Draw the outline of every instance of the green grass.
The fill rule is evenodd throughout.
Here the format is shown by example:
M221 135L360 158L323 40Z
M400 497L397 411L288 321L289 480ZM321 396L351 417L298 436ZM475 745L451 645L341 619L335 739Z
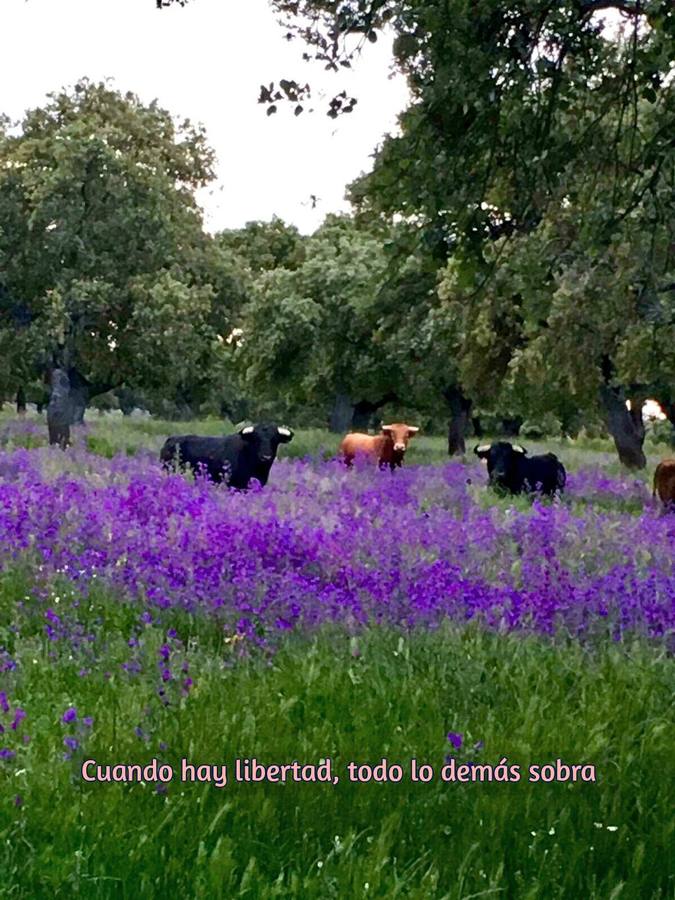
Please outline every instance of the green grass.
M95 593L88 608L77 613L85 624L104 621L95 649L102 659L87 678L77 676L84 660L44 639L41 621L21 613L19 637L9 629L26 580L6 575L0 587L0 644L9 645L23 675L13 700L26 708L32 741L6 769L0 785L0 895L10 897L352 898L361 897L458 898L672 898L671 853L673 847L672 660L647 644L590 646L484 633L475 626L407 636L375 628L356 638L328 630L312 638L290 638L275 656L237 657L238 646L217 630L186 620L174 623L191 643L192 694L165 709L156 698L158 630L149 628L137 653L144 672L135 678L120 671L119 661L129 656L125 638L138 611L111 596ZM83 757L106 763L148 762L155 755L179 771L181 761L232 766L236 757L256 757L267 764L331 758L341 777L339 785L229 783L225 788L172 781L163 797L151 785L85 784L79 774ZM407 777L412 757L440 771L449 750L447 731L462 732L466 747L484 741L476 761L496 766L503 757L524 768L557 760L595 765L597 783L415 783ZM96 721L81 755L64 763L62 713L70 704ZM407 776L400 784L349 783L346 762L376 764L383 758L403 766ZM149 734L148 744L133 734L138 724Z

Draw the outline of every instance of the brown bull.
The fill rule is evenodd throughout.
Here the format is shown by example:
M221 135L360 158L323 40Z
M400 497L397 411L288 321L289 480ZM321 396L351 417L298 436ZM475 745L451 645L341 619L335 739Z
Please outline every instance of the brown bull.
M355 457L365 457L377 462L380 467L389 466L392 471L397 467L401 466L410 439L418 432L419 428L400 423L388 425L382 425L382 434L375 436L359 433L351 433L345 436L340 445L340 451L347 466L352 466Z
M664 506L671 505L675 508L675 459L672 458L663 460L659 463L655 471L654 477L653 494L654 497L658 496Z

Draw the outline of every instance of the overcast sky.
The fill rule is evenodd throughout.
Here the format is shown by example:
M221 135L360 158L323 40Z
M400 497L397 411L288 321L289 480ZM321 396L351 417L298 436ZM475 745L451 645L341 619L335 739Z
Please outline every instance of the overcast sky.
M110 77L121 91L133 90L144 102L155 98L173 114L203 123L218 159L217 182L198 195L210 230L240 226L252 219L269 219L275 213L307 232L313 230L328 212L348 208L343 198L346 184L371 165L369 157L386 132L396 129L396 116L406 106L407 90L401 77L390 78L391 41L368 45L354 71L335 75L301 61L302 44L286 41L266 0L191 0L188 6L157 10L152 0L0 0L0 33L4 41L0 63L0 111L17 120L26 109L44 103L45 94L73 84L84 75L95 80ZM316 112L294 117L290 105L269 118L257 101L260 85L283 77L312 82ZM320 94L329 97L344 87L360 99L354 113L332 120L326 116ZM310 195L320 198L312 210Z

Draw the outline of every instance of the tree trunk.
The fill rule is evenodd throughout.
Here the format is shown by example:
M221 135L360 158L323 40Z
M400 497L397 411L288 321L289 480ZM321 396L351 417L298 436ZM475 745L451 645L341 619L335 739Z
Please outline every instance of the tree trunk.
M70 382L67 372L62 369L54 368L50 374L51 393L47 409L47 420L50 445L57 445L64 449L70 444L70 427L72 415L70 392Z
M91 398L112 389L113 385L109 384L89 382L76 368L64 369L56 366L49 374L50 395L47 407L47 420L51 444L57 444L65 448L70 442L70 427L84 423L84 413Z
M123 387L115 390L115 395L117 399L119 407L124 416L129 416L132 412L136 405L134 401L134 394L129 388Z
M465 435L473 402L463 394L461 387L456 385L444 391L444 397L450 409L450 417L448 427L448 455L462 455L466 454Z
M483 430L481 425L480 418L474 416L471 420L474 434L477 438L481 438L483 435Z
M502 420L502 434L505 436L518 436L521 427L523 423L523 419L518 416L513 417L509 417Z
M170 418L175 421L190 421L198 417L200 404L195 401L192 391L180 384L176 389L174 395L174 410Z
M354 405L351 424L352 430L367 431L373 423L374 414L383 406L398 399L396 395L390 391L377 401L373 402L366 400L360 400Z
M335 396L329 420L329 430L334 433L346 433L349 429L352 421L353 411L353 406L350 397L343 393L339 393Z
M601 390L601 399L605 412L608 431L612 435L621 463L629 469L642 469L646 467L646 459L643 449L645 430L642 418L642 407L645 399L641 397L631 397L631 409L626 408L626 401L622 390L603 386Z
M353 413L351 422L351 426L354 430L361 431L367 431L371 422L373 414L378 407L368 401L362 401L356 403L353 408Z
M84 387L76 387L71 384L70 396L71 414L71 425L80 425L84 424L84 417L88 402L88 390Z
M17 415L22 416L26 415L26 396L24 388L22 384L18 389L16 395L16 405Z
M109 389L110 385L101 385L92 383L86 378L75 368L68 369L68 376L70 387L71 425L83 425L85 412L91 398L105 392Z

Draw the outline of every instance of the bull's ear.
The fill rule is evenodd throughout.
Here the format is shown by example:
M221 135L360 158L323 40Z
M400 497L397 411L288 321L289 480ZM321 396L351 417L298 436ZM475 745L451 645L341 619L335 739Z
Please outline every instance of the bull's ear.
M474 452L478 457L483 458L487 455L491 447L491 444L485 444L481 445L475 445Z
M420 429L418 428L420 427L409 426L408 429L409 434L414 435L418 433Z
M239 433L242 437L247 438L251 436L255 430L253 425L249 425L241 429Z
M516 452L521 454L526 455L527 453L526 449L519 445L512 445L513 450Z
M284 426L277 428L280 441L286 443L291 441L294 435L292 430Z

